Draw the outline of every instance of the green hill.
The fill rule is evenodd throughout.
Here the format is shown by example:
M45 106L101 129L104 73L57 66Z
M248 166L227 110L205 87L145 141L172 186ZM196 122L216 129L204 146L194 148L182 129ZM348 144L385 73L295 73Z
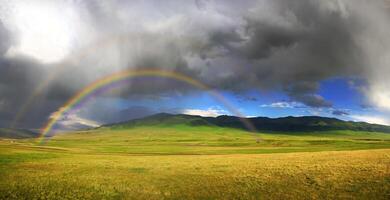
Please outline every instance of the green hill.
M199 126L216 126L216 124L212 123L211 120L213 118L209 118L198 116L180 114L174 115L175 114L159 113L161 114L152 115L144 118L138 119L112 124L104 125L104 127L121 128L128 128L138 126L171 126L178 125Z
M295 132L300 132L305 131L309 132L316 131L324 131L343 130L358 131L379 132L390 133L390 127L382 125L365 123L366 122L359 122L345 121L334 118L332 118L313 116L293 117L289 116L289 117L276 118L260 117L246 118L245 120L250 121L258 131ZM162 113L143 118L114 124L105 125L104 127L119 128L129 128L139 126L169 126L176 125L199 126L210 126L246 129L246 128L239 117L231 116L206 117L178 114L173 114Z

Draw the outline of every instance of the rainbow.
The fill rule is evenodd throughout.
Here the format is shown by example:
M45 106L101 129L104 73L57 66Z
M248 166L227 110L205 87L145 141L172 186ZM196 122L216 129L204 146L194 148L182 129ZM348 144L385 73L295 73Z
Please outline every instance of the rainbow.
M100 89L115 83L122 81L126 79L137 77L159 77L168 78L184 82L197 88L203 90L207 91L210 95L225 106L230 112L239 117L242 122L248 130L255 132L256 130L252 123L245 118L244 118L242 114L229 103L222 95L208 87L208 86L192 78L182 74L176 72L158 69L138 69L133 70L126 70L115 73L102 78L95 81L90 84L82 89L78 92L63 105L57 112L53 113L46 125L41 129L41 133L39 139L39 143L43 144L48 135L52 130L54 125L67 113L71 111L74 107L80 104L80 102L88 98L92 94Z

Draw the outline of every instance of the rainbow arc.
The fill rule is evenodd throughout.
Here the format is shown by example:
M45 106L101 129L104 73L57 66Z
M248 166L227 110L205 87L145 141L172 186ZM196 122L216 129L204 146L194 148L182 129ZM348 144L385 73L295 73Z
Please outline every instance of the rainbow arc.
M41 129L41 133L39 139L39 143L44 143L48 138L49 132L50 134L55 124L64 117L65 114L69 112L90 96L100 90L108 86L130 78L139 77L157 77L168 78L184 82L197 88L203 90L207 92L233 114L240 117L241 121L249 131L255 132L257 130L255 128L248 119L244 118L240 111L233 106L228 100L219 93L212 89L206 85L188 76L176 72L158 69L136 69L134 70L124 70L107 76L97 80L82 89L78 92L63 105L57 112L53 113L46 125Z

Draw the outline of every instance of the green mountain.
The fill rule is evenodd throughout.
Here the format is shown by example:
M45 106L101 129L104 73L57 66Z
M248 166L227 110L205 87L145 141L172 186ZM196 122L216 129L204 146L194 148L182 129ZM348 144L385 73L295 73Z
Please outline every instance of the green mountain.
M343 121L339 119L323 117L313 116L294 117L288 116L290 117L274 118L262 117L244 118L248 121L259 131L291 131L295 132L302 131L318 131L341 130L364 131L390 133L390 126L381 125L362 122ZM142 118L114 124L105 125L104 127L119 128L129 128L139 126L169 126L176 125L199 126L210 126L246 129L246 128L239 117L231 116L205 117L181 114L173 114L162 113Z
M28 130L22 129L16 129L4 128L0 128L0 138L4 138L19 139L30 138L34 138L39 136L39 133Z

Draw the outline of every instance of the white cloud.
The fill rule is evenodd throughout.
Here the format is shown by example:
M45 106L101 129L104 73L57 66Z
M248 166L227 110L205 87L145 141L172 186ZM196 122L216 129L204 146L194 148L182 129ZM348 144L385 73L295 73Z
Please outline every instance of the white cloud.
M303 104L298 102L293 102L295 101L291 102L282 101L280 102L276 102L269 104L264 104L259 107L279 108L301 108L305 106Z
M349 117L351 117L353 121L357 121L371 123L375 124L390 125L390 119L382 116L378 116L362 115L352 115Z
M310 115L316 116L320 116L321 114L321 110L317 109L312 109L306 112L310 113Z
M69 114L62 118L57 122L63 129L77 129L84 128L88 127L93 128L99 127L101 124L95 121L81 117L76 114Z
M374 106L378 107L377 108L385 110L390 111L390 93L386 87L384 86L382 87L371 87L371 90L369 90L368 95L370 98L370 99Z
M228 114L228 112L224 110L221 109L209 108L205 110L199 109L186 109L181 112L184 114L193 115L197 115L205 117L214 117L222 115L224 115Z
M19 31L18 35L19 39L18 45L12 46L7 53L8 56L15 56L21 54L31 56L43 62L55 62L61 60L68 54L71 47L71 43L76 33L73 33L73 30L78 30L75 26L79 20L79 17L76 12L76 9L72 3L66 3L63 1L23 1L23 2L4 4L12 10L12 14L7 21L12 20L12 24L15 29Z
M257 117L259 116L253 115L248 115L244 117L248 118L252 118Z

